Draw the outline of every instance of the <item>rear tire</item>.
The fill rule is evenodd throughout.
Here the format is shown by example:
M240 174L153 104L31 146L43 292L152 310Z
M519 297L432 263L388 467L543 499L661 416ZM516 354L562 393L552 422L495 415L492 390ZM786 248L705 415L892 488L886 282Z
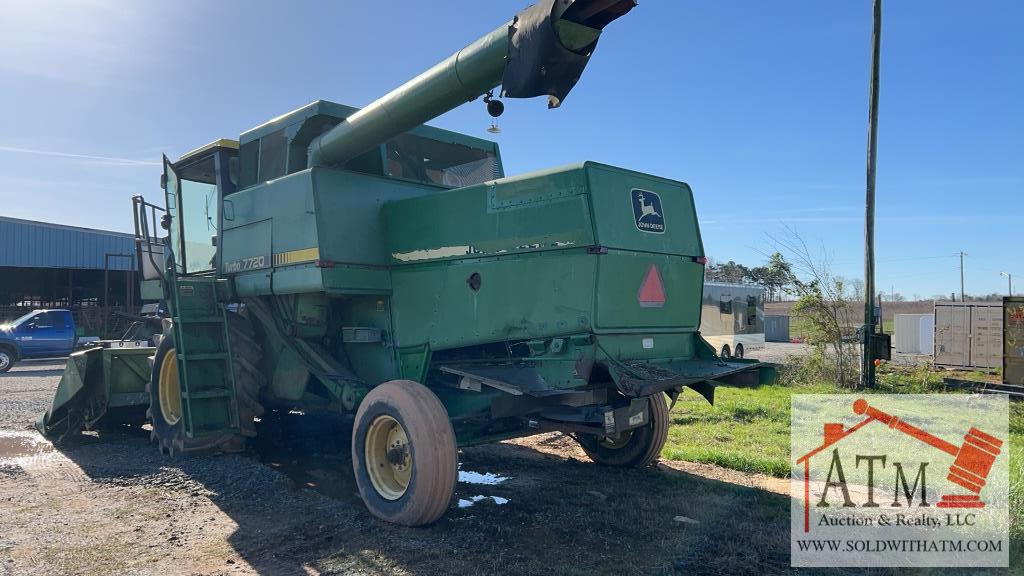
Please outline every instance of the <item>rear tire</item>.
M731 358L731 352L730 348L728 344L724 344L721 349L720 356L722 358Z
M0 373L6 373L12 368L15 362L15 355L8 347L0 347Z
M363 501L372 514L386 521L407 526L419 526L435 522L445 513L451 500L457 476L457 450L455 436L445 408L436 395L423 385L409 380L394 380L375 386L362 401L356 414L352 439L352 459L356 482Z
M152 424L151 440L158 443L161 451L173 455L189 452L237 452L244 449L246 437L256 436L254 418L263 414L264 410L258 399L260 390L267 380L258 367L262 357L262 349L254 337L254 331L249 319L234 312L227 312L236 402L238 408L239 432L214 434L193 438L186 437L180 405L180 387L178 391L178 401L175 407L173 387L178 387L176 366L168 364L165 370L164 361L176 361L173 330L170 326L161 339L154 357L150 380L146 388L150 398L150 406L146 413ZM168 411L163 410L165 406L175 408Z
M742 343L736 344L735 357L739 359L743 359L744 357L744 347Z
M657 393L649 397L650 416L648 425L623 432L617 437L606 437L578 434L576 440L595 463L610 466L644 468L656 462L667 439L669 424L668 409L663 393Z

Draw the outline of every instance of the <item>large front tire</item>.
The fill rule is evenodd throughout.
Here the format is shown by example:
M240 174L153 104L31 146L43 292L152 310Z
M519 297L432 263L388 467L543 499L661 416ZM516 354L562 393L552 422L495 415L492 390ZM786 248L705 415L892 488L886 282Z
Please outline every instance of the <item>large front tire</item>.
M584 434L576 434L576 440L595 463L611 466L643 468L656 462L667 439L669 423L669 414L664 395L659 392L649 397L650 418L648 424L641 427L625 431L614 437L599 436Z
M407 526L431 524L444 514L451 500L457 476L457 450L455 436L446 410L434 393L421 384L407 380L394 380L375 386L361 402L356 415L352 437L352 458L356 482L363 501L372 514L386 521Z
M259 402L259 391L267 379L258 369L262 356L262 349L256 340L250 320L232 311L227 314L234 378L236 403L238 408L239 432L228 432L206 435L196 438L188 438L185 434L181 396L181 388L177 365L177 355L174 345L173 329L169 328L161 338L154 357L150 380L146 388L150 398L150 406L147 413L152 425L151 439L159 444L161 451L172 455L189 452L237 452L244 449L246 437L255 437L255 418L263 414L264 409Z

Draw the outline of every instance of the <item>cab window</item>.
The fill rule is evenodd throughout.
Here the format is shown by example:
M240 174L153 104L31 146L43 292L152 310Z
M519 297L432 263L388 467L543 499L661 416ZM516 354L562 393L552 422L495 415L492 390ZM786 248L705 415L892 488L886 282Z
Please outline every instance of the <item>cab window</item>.
M184 272L188 274L213 270L215 265L217 227L219 223L215 157L211 155L194 163L180 168L180 193L181 210L180 215L182 232L179 241L178 251L179 265L183 257Z
M497 158L493 152L460 144L441 141L409 134L403 134L388 141L386 147L388 175L447 187L462 187L483 183L501 176Z

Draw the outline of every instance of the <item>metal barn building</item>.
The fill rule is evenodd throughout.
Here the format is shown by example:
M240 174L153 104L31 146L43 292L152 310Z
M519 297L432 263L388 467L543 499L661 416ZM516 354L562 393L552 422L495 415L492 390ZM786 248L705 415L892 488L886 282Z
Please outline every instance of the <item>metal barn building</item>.
M10 218L0 216L0 321L8 320L34 308L69 308L75 311L80 323L93 324L113 310L132 310L138 302L134 238L131 234Z

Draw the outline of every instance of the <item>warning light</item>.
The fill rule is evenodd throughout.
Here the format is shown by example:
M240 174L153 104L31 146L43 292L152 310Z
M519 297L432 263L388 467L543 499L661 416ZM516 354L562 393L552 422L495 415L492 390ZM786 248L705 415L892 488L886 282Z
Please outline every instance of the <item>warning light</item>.
M664 306L666 300L666 296L662 280L656 266L652 264L647 271L638 291L637 298L641 307L650 308L659 308Z

